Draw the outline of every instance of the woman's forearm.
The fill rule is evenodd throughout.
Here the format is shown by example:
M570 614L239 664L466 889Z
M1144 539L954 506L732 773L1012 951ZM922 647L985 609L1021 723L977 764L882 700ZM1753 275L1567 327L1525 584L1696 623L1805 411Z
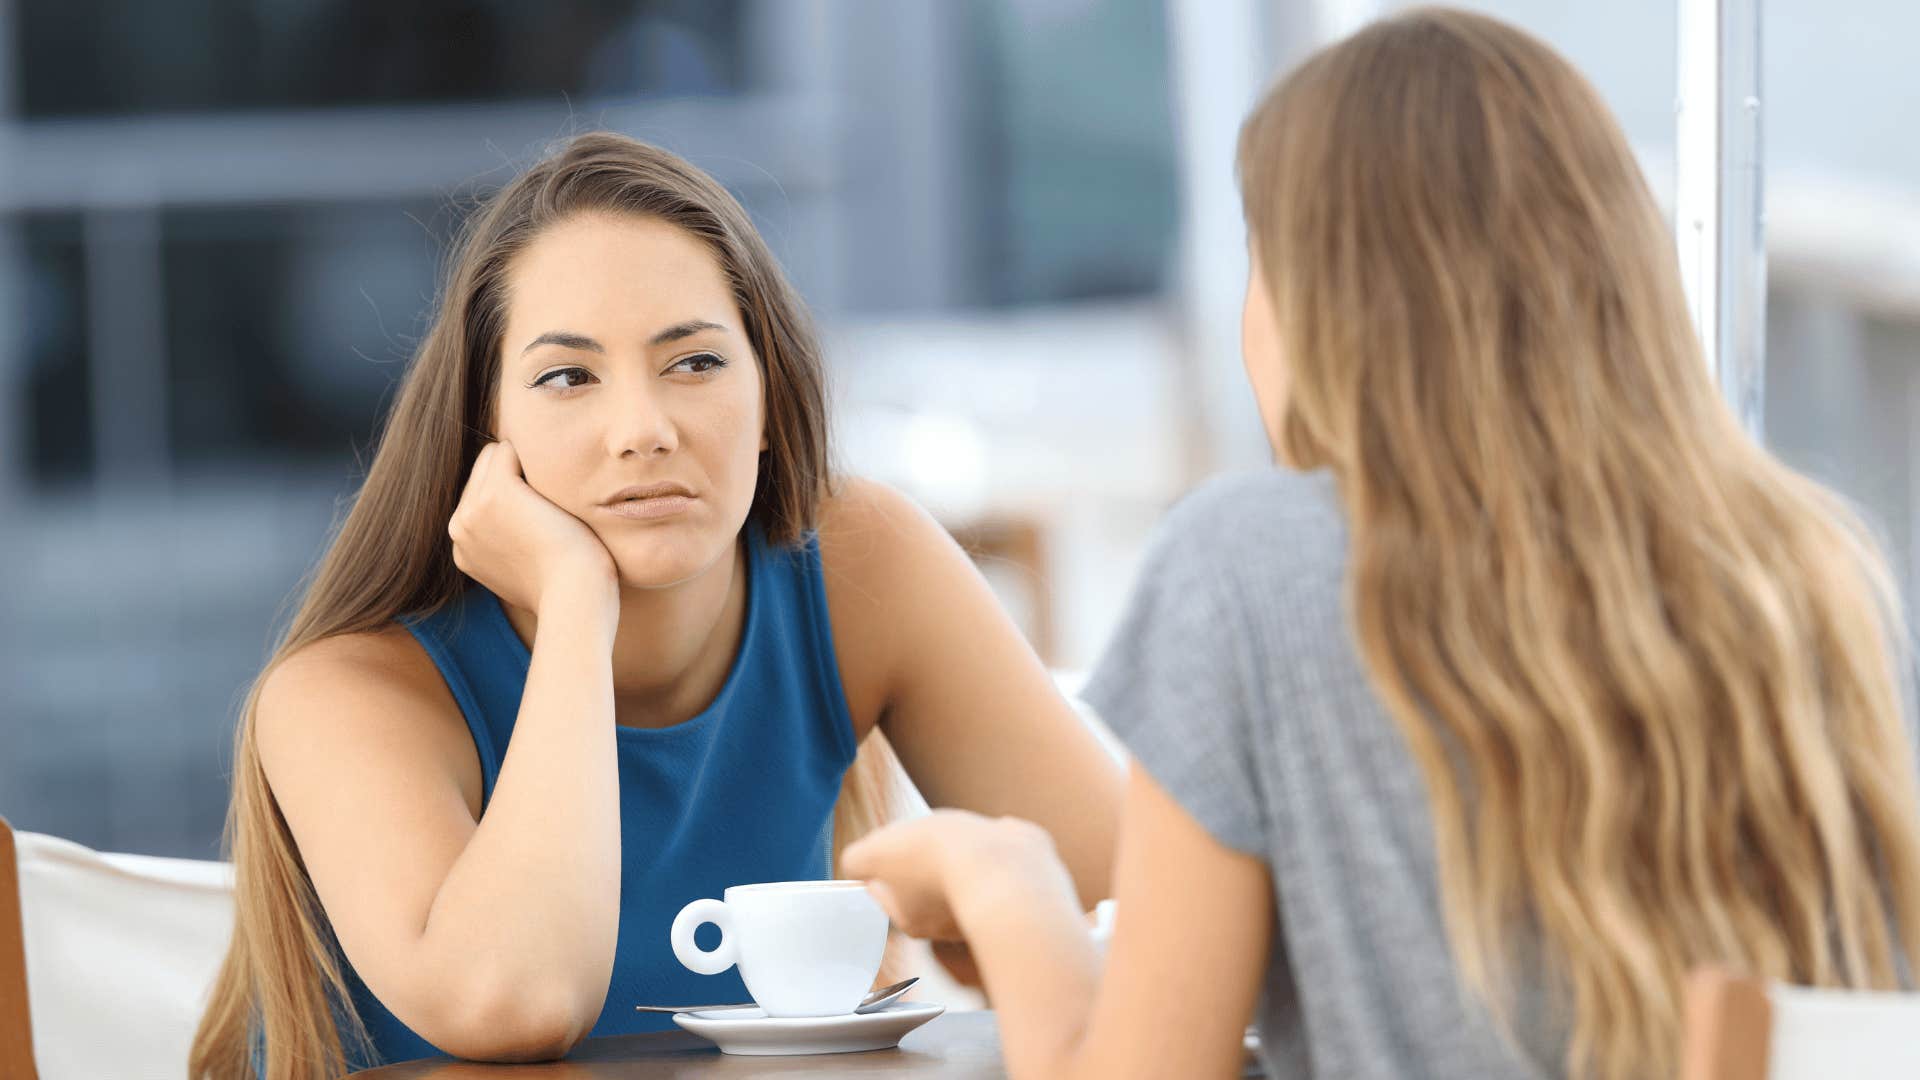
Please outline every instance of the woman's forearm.
M513 733L490 801L476 829L441 885L421 933L426 956L486 954L479 995L486 1002L495 994L538 996L550 1013L573 1014L582 1035L599 1013L614 959L620 889L620 823L610 655L617 616L617 598L588 588L542 598L531 664Z
M995 823L996 842L955 870L950 894L955 918L963 930L997 1013L1004 1057L1010 1077L1061 1080L1072 1076L1078 1048L1091 1016L1099 980L1099 962L1073 882L1044 831L1028 823L1009 820Z

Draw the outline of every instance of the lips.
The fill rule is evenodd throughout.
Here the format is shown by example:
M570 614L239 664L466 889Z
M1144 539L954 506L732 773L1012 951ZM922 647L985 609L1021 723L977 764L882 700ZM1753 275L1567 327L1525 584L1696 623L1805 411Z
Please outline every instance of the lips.
M616 492L602 503L610 507L637 500L680 497L690 499L694 497L692 492L683 485L672 482L660 482L646 485L631 485Z
M671 482L659 482L653 484L629 486L618 491L601 506L611 515L631 520L654 520L674 517L684 513L696 503L696 497L683 485Z
M678 495L663 495L654 497L630 499L610 504L603 510L613 516L634 520L654 520L679 516L695 505L696 500L690 497Z

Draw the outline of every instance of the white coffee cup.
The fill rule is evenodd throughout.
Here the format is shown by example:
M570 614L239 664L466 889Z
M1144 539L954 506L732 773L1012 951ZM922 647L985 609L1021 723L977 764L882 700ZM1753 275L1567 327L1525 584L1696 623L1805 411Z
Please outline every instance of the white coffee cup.
M732 886L724 891L724 900L700 899L687 904L674 919L669 937L678 961L696 973L713 975L737 965L748 992L770 1017L814 1017L850 1014L873 986L887 940L888 918L860 881L799 881ZM705 923L717 925L723 937L712 951L698 948L694 932Z

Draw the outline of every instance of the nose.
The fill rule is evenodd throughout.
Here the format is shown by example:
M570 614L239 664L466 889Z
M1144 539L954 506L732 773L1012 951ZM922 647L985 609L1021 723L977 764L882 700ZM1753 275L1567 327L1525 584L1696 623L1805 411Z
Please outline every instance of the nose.
M613 413L608 419L606 427L609 453L616 458L669 455L678 447L677 428L662 402L647 383L643 381L632 393L606 395Z

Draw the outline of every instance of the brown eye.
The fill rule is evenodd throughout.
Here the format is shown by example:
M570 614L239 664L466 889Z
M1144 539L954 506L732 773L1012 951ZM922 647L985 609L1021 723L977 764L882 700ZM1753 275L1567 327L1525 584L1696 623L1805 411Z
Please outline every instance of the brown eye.
M577 367L568 367L553 370L538 377L530 386L548 386L560 389L571 389L585 384L593 377L585 369Z
M727 366L727 360L713 353L698 353L679 359L670 367L668 371L684 371L695 374L703 374Z

